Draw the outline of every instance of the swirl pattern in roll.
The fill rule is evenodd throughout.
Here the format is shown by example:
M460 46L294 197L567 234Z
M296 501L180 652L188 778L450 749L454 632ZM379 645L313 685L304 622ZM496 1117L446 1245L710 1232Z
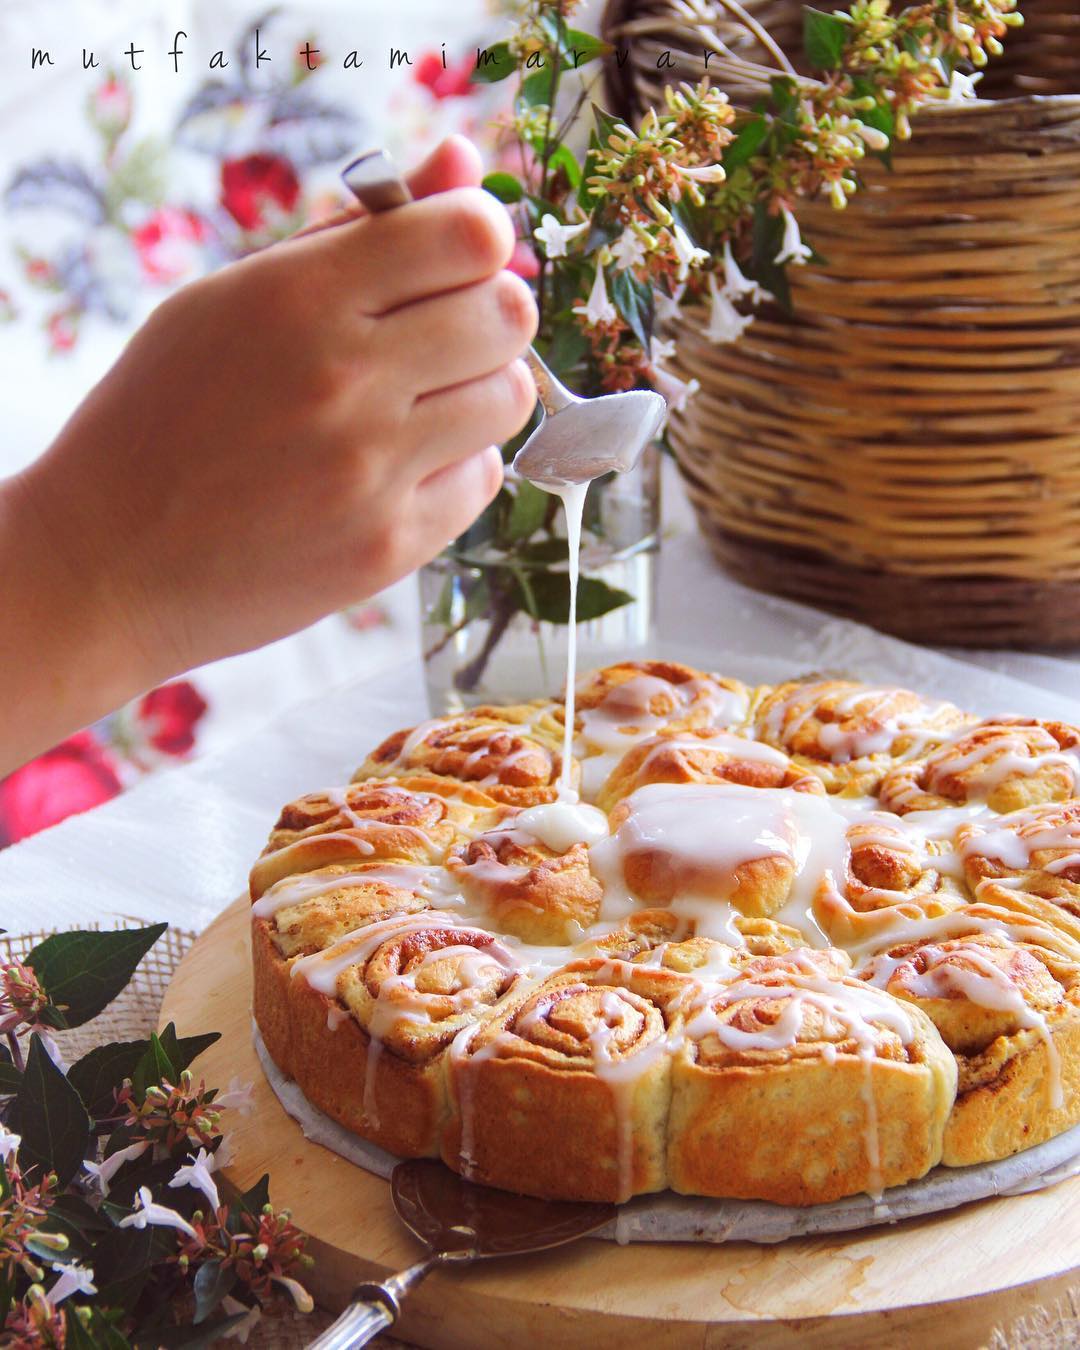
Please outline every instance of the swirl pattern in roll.
M351 785L313 792L285 806L251 875L254 1015L269 1054L332 1119L401 1156L434 1156L487 1184L560 1199L621 1199L662 1188L804 1206L906 1183L934 1167L1000 1159L1080 1124L1080 738L1072 726L1017 716L987 721L907 690L818 678L749 690L737 680L665 661L624 661L584 676L577 689L569 789L559 783L567 710L559 698L435 719L390 734L365 757Z

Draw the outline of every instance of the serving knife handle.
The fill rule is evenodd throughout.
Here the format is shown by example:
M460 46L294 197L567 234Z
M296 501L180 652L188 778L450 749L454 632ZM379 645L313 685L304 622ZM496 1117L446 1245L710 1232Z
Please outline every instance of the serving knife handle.
M377 1334L393 1325L400 1315L401 1301L439 1262L439 1258L432 1253L419 1262L389 1278L385 1283L366 1283L358 1287L350 1304L336 1321L308 1346L308 1350L353 1350L369 1343Z

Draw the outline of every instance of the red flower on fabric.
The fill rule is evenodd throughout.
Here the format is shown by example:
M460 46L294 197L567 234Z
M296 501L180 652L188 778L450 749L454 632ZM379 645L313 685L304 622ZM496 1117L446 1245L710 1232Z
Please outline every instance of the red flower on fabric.
M292 163L282 157L265 154L254 154L241 159L224 161L221 171L221 203L243 229L252 230L262 229L276 212L288 213L295 209L300 195L300 183Z
M107 135L115 137L125 130L131 119L133 101L131 92L127 85L114 75L110 75L92 94L89 101L89 109L92 122Z
M194 269L198 260L198 246L204 242L208 233L205 221L193 211L169 206L165 206L154 211L143 224L132 230L131 238L146 277L152 281L165 284L179 280Z
M427 88L438 99L466 96L476 90L470 79L474 63L467 57L455 64L444 68L439 54L433 51L424 54L419 58L413 73L414 80Z
M117 795L122 786L111 758L105 748L92 732L84 730L0 780L0 842L10 844L27 837L74 814L85 811Z
M147 744L164 754L179 756L189 753L195 744L195 726L208 709L208 704L193 684L186 680L180 680L149 691L135 706L135 717Z
M77 336L77 331L70 314L66 312L57 312L49 317L46 324L50 347L53 352L68 351L74 347Z

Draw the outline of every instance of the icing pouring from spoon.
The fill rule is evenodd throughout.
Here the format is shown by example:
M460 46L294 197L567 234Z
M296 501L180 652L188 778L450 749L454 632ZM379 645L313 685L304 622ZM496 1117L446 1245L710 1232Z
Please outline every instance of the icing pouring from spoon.
M583 509L589 482L610 472L631 470L664 424L666 401L653 391L629 391L586 400L575 395L559 381L530 346L525 355L533 373L544 418L515 456L512 467L518 475L562 499L567 524L569 602L564 744L557 802L543 808L551 818L546 824L563 836L576 832L583 841L593 835L597 827L595 808L580 806L571 778L575 711L577 593ZM342 181L370 212L381 212L407 204L412 197L389 155L381 148L359 157L343 170Z

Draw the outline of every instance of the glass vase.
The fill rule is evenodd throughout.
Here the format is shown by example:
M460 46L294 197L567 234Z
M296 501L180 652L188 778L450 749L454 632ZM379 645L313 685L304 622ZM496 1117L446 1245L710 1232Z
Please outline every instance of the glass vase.
M565 522L560 500L509 476L500 496L476 525L419 572L426 680L432 710L437 716L486 702L512 702L559 693L566 677L569 588ZM647 654L654 636L656 567L659 521L659 462L657 449L650 446L635 469L592 482L584 510L577 626L579 671L622 657Z

